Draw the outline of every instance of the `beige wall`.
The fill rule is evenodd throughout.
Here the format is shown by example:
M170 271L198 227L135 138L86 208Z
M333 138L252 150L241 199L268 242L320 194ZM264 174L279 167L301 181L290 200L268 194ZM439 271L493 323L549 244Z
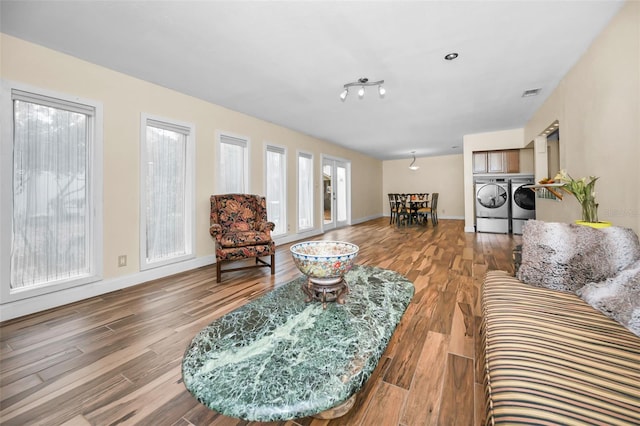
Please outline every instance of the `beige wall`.
M500 131L466 135L463 138L464 174L464 208L465 232L475 232L475 215L474 204L475 199L473 181L473 176L472 155L474 151L511 149L521 149L525 146L523 137L524 133L523 129L513 129ZM521 153L521 159L527 159L528 153Z
M420 192L439 193L438 210L440 218L462 218L464 214L463 181L463 155L447 155L449 156L427 157L417 158L416 163L420 168L415 171L409 170L410 159L384 161L382 166L383 172L383 189L382 200L384 207L384 215L390 215L388 193L416 193Z
M527 149L521 149L520 152L519 162L520 168L520 173L534 174L534 159L533 148Z
M250 192L264 194L264 147L266 142L286 147L288 156L288 206L287 215L291 230L289 240L298 239L296 214L296 155L298 150L314 153L316 181L316 233L321 231L320 183L321 179L321 155L327 155L351 161L352 183L351 223L355 223L380 216L382 212L380 197L382 190L382 162L375 159L283 127L272 124L78 59L4 34L0 34L1 58L0 78L67 95L95 100L103 103L104 117L104 230L103 254L105 279L134 275L139 272L139 161L141 112L196 125L196 254L198 258L213 258L214 243L208 232L209 224L209 196L216 192L216 153L217 133L221 131L249 137L250 143ZM124 253L128 256L128 266L117 268L117 258Z
M595 40L583 56L563 79L555 90L525 126L524 137L527 142L534 140L547 126L557 119L560 125L560 167L567 170L573 177L599 176L596 188L600 219L612 221L616 225L632 228L640 234L640 166L640 2L629 1ZM570 222L580 217L579 203L569 194L563 201L537 200L537 216L540 220ZM546 155L536 155L536 161L546 161Z

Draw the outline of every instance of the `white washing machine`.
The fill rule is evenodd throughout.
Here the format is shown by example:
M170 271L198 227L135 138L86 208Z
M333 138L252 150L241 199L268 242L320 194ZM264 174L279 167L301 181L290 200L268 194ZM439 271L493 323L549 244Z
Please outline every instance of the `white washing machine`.
M529 188L524 187L535 183L533 176L530 177L515 177L510 180L511 188L511 219L512 217L511 228L513 234L522 234L523 227L525 222L530 219L535 219L536 215L535 210L536 206L535 199L535 192Z
M508 179L500 177L484 177L475 179L475 193L476 201L475 205L476 217L476 232L505 233L509 233L510 228L509 203L509 183Z

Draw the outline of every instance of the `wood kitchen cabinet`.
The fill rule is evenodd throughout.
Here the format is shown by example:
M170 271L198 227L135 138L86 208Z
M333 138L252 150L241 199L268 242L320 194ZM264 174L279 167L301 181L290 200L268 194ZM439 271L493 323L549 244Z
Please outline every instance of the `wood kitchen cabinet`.
M519 158L519 150L515 149L514 150L482 151L473 152L473 174L488 173L517 173L520 171Z
M520 150L506 150L504 158L505 173L520 173Z

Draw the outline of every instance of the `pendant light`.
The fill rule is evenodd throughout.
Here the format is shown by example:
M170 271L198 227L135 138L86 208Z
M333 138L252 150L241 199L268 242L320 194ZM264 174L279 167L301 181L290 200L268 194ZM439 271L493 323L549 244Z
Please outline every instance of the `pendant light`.
M413 160L409 166L409 169L413 171L415 171L419 169L419 166L415 165L416 160L415 151L413 151L411 152L413 156Z

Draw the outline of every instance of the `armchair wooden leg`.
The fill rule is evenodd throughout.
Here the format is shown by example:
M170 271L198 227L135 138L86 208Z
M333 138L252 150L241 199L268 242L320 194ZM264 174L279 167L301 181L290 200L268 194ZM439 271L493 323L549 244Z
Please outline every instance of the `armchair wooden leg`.
M251 264L239 267L230 268L222 269L222 261L217 259L216 263L216 277L217 283L221 283L221 278L222 272L227 272L238 271L258 267L270 267L271 271L271 275L275 275L275 253L270 255L271 262L270 264L265 261L259 257L255 257L255 265L251 265Z

